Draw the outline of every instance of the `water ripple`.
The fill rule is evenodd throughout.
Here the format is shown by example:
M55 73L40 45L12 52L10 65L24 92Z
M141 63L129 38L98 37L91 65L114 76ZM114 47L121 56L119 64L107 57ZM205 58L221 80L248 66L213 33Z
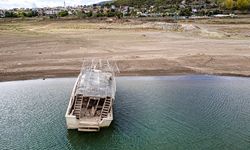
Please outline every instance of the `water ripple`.
M1 112L0 119L0 149L62 149L71 150L84 149L88 150L97 149L122 149L126 150L145 149L157 149L161 150L170 149L233 149L250 149L250 78L234 78L210 76L173 76L171 77L122 77L117 79L117 93L114 108L114 120L109 128L102 129L100 133L81 133L74 130L67 130L64 115L67 107L70 94L75 79L71 78L40 80L21 81L13 82L4 82L0 83L0 108Z

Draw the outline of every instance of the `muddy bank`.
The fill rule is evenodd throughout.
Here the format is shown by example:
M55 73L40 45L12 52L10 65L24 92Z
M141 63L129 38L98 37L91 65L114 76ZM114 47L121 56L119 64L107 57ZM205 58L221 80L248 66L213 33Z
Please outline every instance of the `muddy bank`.
M116 61L119 68L121 72L116 74L118 76L164 76L175 75L198 74L223 75L228 76L235 76L250 77L250 66L247 64L250 64L250 57L244 58L228 56L227 57L221 56L190 56L185 58L181 57L174 60L161 59L141 60L118 60ZM27 67L19 68L15 70L11 70L6 72L0 72L0 81L22 80L31 79L42 79L60 77L77 77L78 74L81 67L81 63L69 64L64 63L60 65L54 66L53 65L49 66L40 66L36 65Z
M201 24L197 23L176 25L176 24L156 22L157 23L113 23L109 24L105 23L90 23L74 21L67 21L51 22L10 22L0 23L0 81L29 79L59 77L77 76L82 65L83 59L88 58L104 59L115 60L121 72L119 75L156 75L203 74L230 75L235 76L250 76L250 28L249 24Z

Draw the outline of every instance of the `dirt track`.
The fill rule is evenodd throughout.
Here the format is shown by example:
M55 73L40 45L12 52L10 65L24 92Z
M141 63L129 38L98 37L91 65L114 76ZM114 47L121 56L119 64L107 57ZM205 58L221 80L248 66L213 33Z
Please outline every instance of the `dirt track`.
M191 24L198 28L185 31L181 30L176 31L157 28L151 24L138 22L128 23L114 23L110 24L104 23L90 23L79 21L48 21L40 22L30 21L28 22L4 22L0 23L0 81L37 78L58 77L74 76L78 74L84 58L99 58L116 60L122 75L163 75L186 74L212 74L225 75L250 76L250 24Z

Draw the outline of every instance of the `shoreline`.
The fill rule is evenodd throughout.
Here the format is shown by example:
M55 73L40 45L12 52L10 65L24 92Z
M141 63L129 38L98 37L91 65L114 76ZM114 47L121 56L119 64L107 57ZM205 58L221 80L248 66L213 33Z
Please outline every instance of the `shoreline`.
M176 76L195 75L206 75L217 76L236 77L244 77L249 78L250 76L250 75L241 74L233 73L201 73L193 71L187 72L165 72L163 71L159 72L155 72L155 70L153 71L146 71L148 72L141 71L123 72L116 74L116 77L132 77L139 76L143 77L158 76ZM18 73L19 75L14 74L7 76L3 77L2 75L0 78L0 83L3 82L19 81L30 80L36 80L41 79L43 80L57 78L73 78L78 76L79 72L80 71L76 72L76 71L64 73L61 71L59 71L49 75L44 75L43 73L39 72L33 73L32 76L28 74L30 74L31 73L24 74L26 73Z

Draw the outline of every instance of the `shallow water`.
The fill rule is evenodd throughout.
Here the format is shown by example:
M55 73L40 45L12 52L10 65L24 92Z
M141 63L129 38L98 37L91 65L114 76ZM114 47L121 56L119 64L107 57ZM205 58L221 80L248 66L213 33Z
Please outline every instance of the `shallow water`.
M175 76L171 77L121 77L117 78L117 93L114 108L114 120L109 128L103 129L98 133L82 133L72 130L67 130L64 117L75 78L66 78L42 80L17 81L13 82L4 82L0 83L0 149L101 149L122 149L127 150L142 149L146 149L150 150L155 149L225 149L250 149L250 78L207 76Z

